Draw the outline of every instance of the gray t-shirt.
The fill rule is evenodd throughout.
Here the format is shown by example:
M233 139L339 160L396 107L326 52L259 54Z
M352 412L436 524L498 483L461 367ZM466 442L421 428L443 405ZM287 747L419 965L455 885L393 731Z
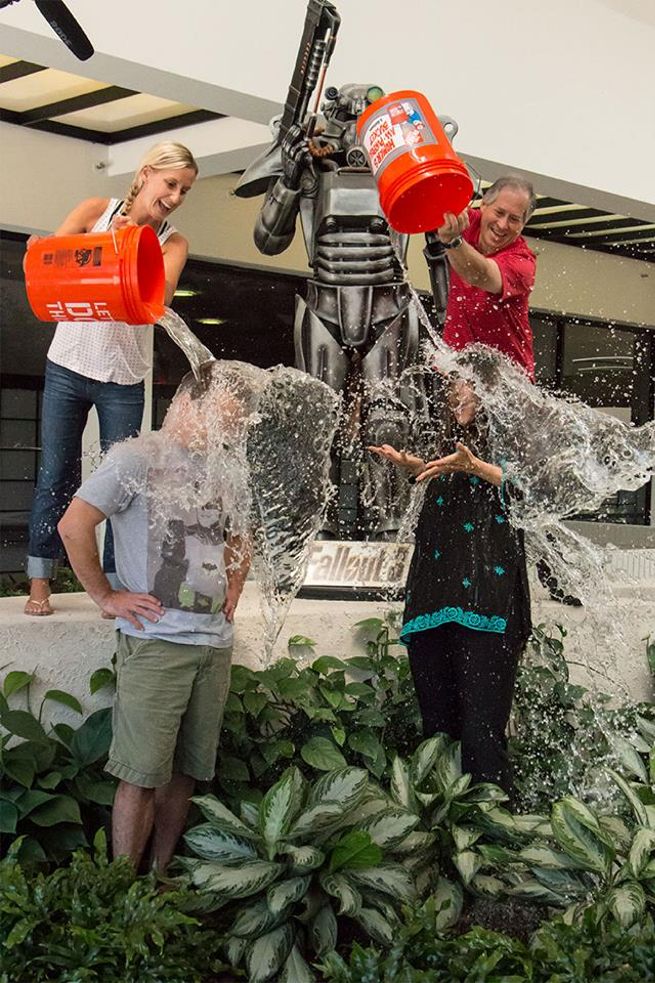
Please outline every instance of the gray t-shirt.
M216 507L183 507L169 494L168 505L161 505L167 498L157 495L157 488L182 487L187 480L197 482L197 468L192 468L189 454L181 446L167 453L165 466L153 466L147 453L139 448L138 439L112 449L96 471L82 485L75 495L103 512L111 521L114 539L117 574L126 590L141 593L150 593L162 602L165 612L156 624L141 617L143 632L123 619L117 618L117 628L131 636L160 638L181 643L227 647L232 644L233 629L222 612L226 588L224 549L225 518Z

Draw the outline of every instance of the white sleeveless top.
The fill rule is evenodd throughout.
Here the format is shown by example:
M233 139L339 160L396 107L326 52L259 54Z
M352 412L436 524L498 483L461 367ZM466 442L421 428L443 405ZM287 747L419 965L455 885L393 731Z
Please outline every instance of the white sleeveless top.
M122 322L102 321L63 321L58 323L47 357L51 361L72 371L101 382L112 382L122 385L131 385L140 382L151 368L152 336L153 325L128 325ZM91 231L100 232L109 230L112 217L118 212L123 202L119 199L110 199L106 208ZM165 220L158 232L159 241L162 246L176 230Z

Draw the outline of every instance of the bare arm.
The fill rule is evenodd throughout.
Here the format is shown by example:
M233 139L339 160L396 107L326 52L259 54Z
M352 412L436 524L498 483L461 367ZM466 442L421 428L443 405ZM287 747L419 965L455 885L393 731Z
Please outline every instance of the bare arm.
M188 242L180 233L174 233L167 241L163 248L163 253L165 273L165 305L170 306L188 255Z
M497 487L502 484L502 469L498 466L484 461L476 456L464 445L458 442L454 453L427 463L424 469L417 477L417 482L431 479L440 475L461 471L480 478Z
M399 451L387 443L379 446L368 446L367 451L374 453L398 467L408 471L411 475L416 476L420 474L425 467L425 463L423 459L417 456L404 451Z
M250 541L242 536L229 535L225 545L225 559L227 583L226 599L223 606L223 611L228 622L233 622L235 611L245 583L250 566L252 550Z
M140 630L144 627L136 615L143 617L152 622L158 621L163 611L161 603L151 595L113 590L101 568L96 539L96 526L107 518L103 512L76 496L72 501L58 525L58 530L64 544L73 570L92 600L105 612L126 619L136 628Z
M450 266L469 284L493 294L502 294L503 286L502 276L498 265L493 259L486 257L465 240L458 247L448 249L446 254ZM458 237L469 225L468 214L465 210L458 217L451 213L446 213L444 217L445 221L438 231L439 239L446 244Z

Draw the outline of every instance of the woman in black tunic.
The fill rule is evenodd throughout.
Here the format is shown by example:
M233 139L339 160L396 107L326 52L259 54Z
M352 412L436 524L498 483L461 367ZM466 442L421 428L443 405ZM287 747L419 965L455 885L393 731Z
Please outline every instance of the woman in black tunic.
M417 527L414 552L407 583L405 608L401 638L407 646L426 738L441 731L462 742L462 769L472 774L473 780L495 782L511 794L512 784L505 733L510 712L518 661L531 630L529 594L522 533L509 523L511 489L503 480L502 469L489 445L486 423L471 384L452 376L448 384L448 433L442 448L453 452L429 462L386 445L369 449L410 472L410 479L427 486Z

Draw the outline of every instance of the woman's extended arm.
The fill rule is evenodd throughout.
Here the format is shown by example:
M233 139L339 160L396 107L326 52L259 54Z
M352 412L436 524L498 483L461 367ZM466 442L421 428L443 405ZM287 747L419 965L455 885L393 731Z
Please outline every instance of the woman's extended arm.
M427 463L417 478L417 482L431 479L440 475L460 471L475 475L499 488L502 482L502 471L499 466L488 463L477 457L463 444L458 442L454 453Z
M424 460L417 456L404 451L399 451L387 443L379 446L372 445L367 447L367 450L378 455L398 467L408 471L415 477L421 473L426 466Z

